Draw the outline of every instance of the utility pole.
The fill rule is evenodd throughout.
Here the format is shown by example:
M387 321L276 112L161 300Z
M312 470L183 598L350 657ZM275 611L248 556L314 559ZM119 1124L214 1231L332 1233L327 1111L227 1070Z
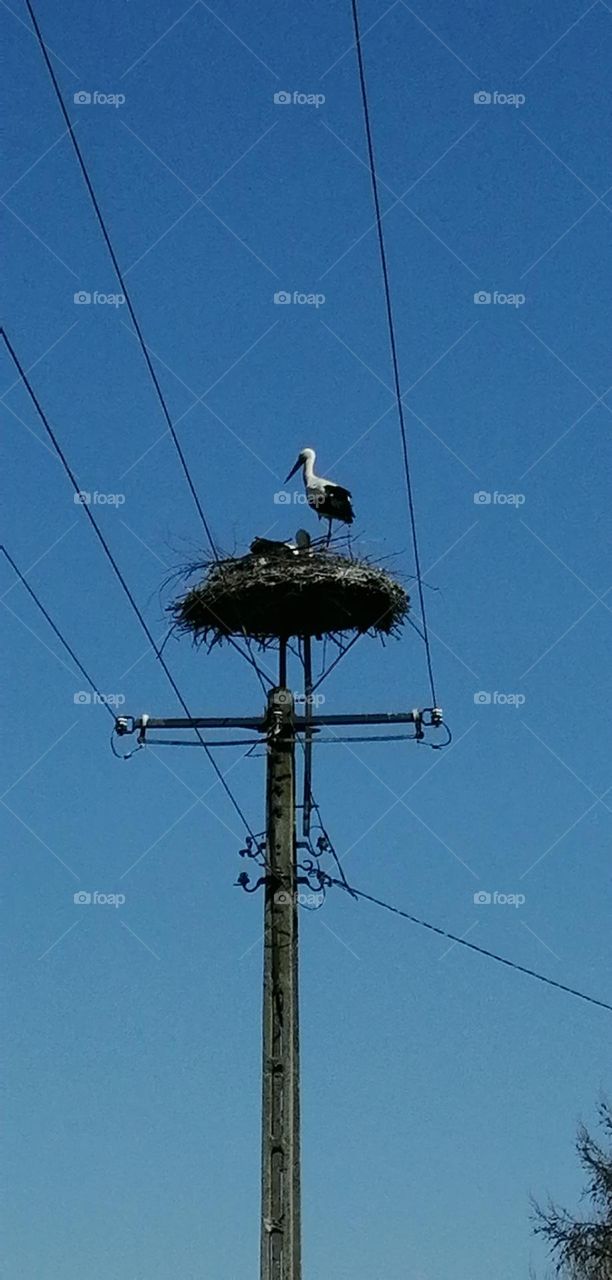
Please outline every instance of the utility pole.
M264 922L263 1036L262 1163L261 1280L301 1280L298 959L298 915L295 822L295 737L293 696L287 688L273 688L268 697L266 867Z
M301 737L304 741L306 830L309 822L311 744L324 727L413 725L415 738L423 740L425 727L438 728L442 722L441 710L319 715L312 714L312 677L309 656L306 664L305 715L296 717L293 694L286 686L286 641L280 641L279 685L269 691L266 715L254 717L163 718L122 716L116 720L116 732L120 737L137 732L139 745L162 743L170 745L171 740L151 737L151 731L240 728L266 735L267 757L264 929L262 1141L261 1236L261 1280L301 1280L301 1221L298 974L298 872L296 854L295 742Z

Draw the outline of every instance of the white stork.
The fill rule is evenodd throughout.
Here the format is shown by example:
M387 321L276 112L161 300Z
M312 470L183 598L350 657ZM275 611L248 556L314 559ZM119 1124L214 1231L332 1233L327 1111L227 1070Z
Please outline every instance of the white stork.
M316 454L312 448L304 448L300 453L294 466L287 477L285 483L302 467L308 505L316 512L320 519L325 517L329 523L327 541L328 546L331 539L332 523L334 519L344 523L351 524L354 518L350 492L345 488L315 474L314 469Z

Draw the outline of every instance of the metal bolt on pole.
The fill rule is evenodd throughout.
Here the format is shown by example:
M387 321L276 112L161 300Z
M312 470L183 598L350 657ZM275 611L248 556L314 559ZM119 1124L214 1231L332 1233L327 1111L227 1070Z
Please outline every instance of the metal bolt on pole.
M299 1067L298 944L298 911L296 874L294 704L292 695L287 688L274 688L268 696L268 720L266 882L264 916L263 1051L261 1265L261 1280L301 1280Z

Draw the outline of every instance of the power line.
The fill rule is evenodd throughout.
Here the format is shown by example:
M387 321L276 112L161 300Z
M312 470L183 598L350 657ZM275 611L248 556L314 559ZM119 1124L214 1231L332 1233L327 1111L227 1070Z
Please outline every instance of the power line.
M311 695L316 690L353 646L362 635L362 632L357 632L347 644L323 672L313 684L310 691Z
M192 720L191 713L161 651L158 647L140 609L88 504L82 504L82 509L89 521L129 601L131 606L179 701L187 717ZM76 493L82 492L63 450L29 381L26 373L4 329L0 329L0 334L27 390L53 446ZM248 822L208 747L201 738L200 729L194 730L202 742L208 758L218 778L233 806L249 834L256 839Z
M204 529L215 561L219 562L219 554L215 544L184 453L169 411L159 380L157 376L122 272L81 150L65 105L59 85L30 0L25 1L34 29L84 180L106 245L130 315L141 350L191 494ZM250 639L246 639L248 654L244 653L233 637L227 637L233 646L254 668L264 692L267 693L263 679L268 679L269 686L273 683L261 671L252 654Z
M109 704L101 693L93 679L57 626L17 565L5 546L0 546L0 550L5 556L18 578L29 594L66 651L98 698L100 705L104 706L115 723L115 714Z
M341 879L335 879L322 872L322 882L327 885L333 884L344 889L354 897L368 901L394 914L457 944L535 979L549 986L554 987L584 1001L612 1012L612 1004L608 1003L548 977L538 972L480 946L415 916L364 891L358 889L347 880L341 860L323 823L319 806L311 792L311 802L327 845L327 850L332 856L337 866Z
M25 1L42 54L49 73L68 132L110 256L135 329L142 352L169 430L181 462L182 468L208 539L214 558L218 560L218 553L199 498L196 491L190 472L158 379L116 255L90 177L62 96L60 88L30 0Z
M358 631L352 638L346 646L342 647L340 652L325 669L319 677L313 684L311 688L311 693L313 693L336 667L353 646L365 633ZM405 621L412 627L423 641L425 640L425 633L407 614ZM435 690L432 685L432 693L435 703Z
M401 434L402 448L414 555L427 664L433 704L437 707L437 702L421 572L420 558L416 526L416 517L409 461L408 446L400 379L388 266L384 239L374 150L359 22L357 0L351 0L367 146L383 279L397 409Z
M309 788L310 803L317 816L318 824L326 845L326 851L330 853L335 863L341 878L337 883L354 897L354 892L352 888L349 884L345 875L341 860L324 824L319 806L313 794L312 788Z
M532 969L504 957L417 917L397 907L383 901L350 885L349 890L352 895L370 902L442 937L487 957L511 969L516 970L541 982L589 1003L600 1007L612 1012L612 1005L544 975ZM348 887L340 881L332 881L340 887Z

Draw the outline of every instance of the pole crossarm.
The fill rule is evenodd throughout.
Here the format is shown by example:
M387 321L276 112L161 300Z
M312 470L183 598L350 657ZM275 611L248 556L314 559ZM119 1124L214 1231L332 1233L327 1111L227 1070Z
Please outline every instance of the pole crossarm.
M116 731L121 736L135 732L144 736L148 730L180 730L240 728L262 733L270 730L270 716L240 717L196 717L192 718L154 717L146 715L139 717L121 716L116 719ZM306 733L327 726L412 724L436 727L441 723L442 712L436 707L402 712L377 712L361 714L294 715L293 726L296 733Z

